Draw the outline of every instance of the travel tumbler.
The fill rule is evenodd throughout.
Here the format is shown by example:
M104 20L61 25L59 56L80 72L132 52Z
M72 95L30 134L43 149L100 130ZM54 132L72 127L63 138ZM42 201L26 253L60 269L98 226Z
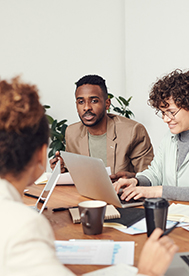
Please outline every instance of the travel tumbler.
M166 228L167 215L168 209L169 204L167 200L163 198L146 198L144 204L145 212L147 231L147 236L149 237L155 228L161 228L164 232Z

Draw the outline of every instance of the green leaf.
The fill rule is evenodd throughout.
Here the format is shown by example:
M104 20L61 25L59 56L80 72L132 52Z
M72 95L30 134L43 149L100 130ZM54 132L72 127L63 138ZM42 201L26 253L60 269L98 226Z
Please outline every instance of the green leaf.
M51 142L49 146L49 148L53 148L56 147L57 143L57 141L60 142L62 141L55 140Z
M53 129L50 130L51 136L52 136L56 137L58 140L62 140L63 139L63 135L55 130Z
M128 107L129 103L126 99L121 96L119 96L119 98L123 103L126 107L127 105Z
M67 120L65 119L63 120L62 120L59 122L57 124L58 127L61 126L67 122Z
M51 151L50 150L49 155L51 153L52 155L50 156L55 155L56 151L65 151L65 145L62 145L64 144L60 141L56 140L57 141L52 141L54 142L50 144L49 148L51 148Z
M120 99L116 97L116 99L119 103L122 107L123 106L122 102L119 100Z
M114 98L114 95L110 93L108 93L108 98L110 99Z
M51 107L48 105L43 105L44 110L45 114L47 112L45 111Z
M48 105L44 105L42 106L46 109L52 108Z
M53 150L54 149L51 149L48 154L48 158L52 157L53 155L54 157Z
M115 112L122 113L122 110L118 107L114 107L113 109Z
M57 126L57 120L54 120L52 124L51 130L52 128L54 131Z
M47 119L50 125L53 123L54 119L50 116L46 114Z
M65 136L65 132L67 127L68 126L64 124L61 128L61 130L60 130L62 135Z
M126 101L130 102L132 98L132 96Z

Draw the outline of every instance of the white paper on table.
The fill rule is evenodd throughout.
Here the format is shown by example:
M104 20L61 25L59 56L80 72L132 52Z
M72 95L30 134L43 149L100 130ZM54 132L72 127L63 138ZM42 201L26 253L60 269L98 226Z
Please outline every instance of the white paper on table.
M65 172L67 173L60 174L59 178L58 179L57 184L62 185L73 185L74 183L72 178L69 172ZM47 172L43 174L42 175L39 179L38 178L35 182L35 184L43 184L47 182L52 174L53 173L49 173ZM106 168L108 175L111 175L111 169L110 167L106 167Z
M114 227L118 230L124 233L133 235L138 234L142 234L147 232L146 221L144 217L143 219L142 219L131 226L125 229L121 228L117 227L119 228ZM167 221L166 225L166 229L171 228L175 223L176 222L168 221ZM181 225L179 224L177 227L178 227Z
M133 265L134 261L134 241L124 242L119 242L99 240L89 240L81 241L77 240L75 241L55 241L56 254L58 258L62 264L75 264L98 265L109 265L123 263Z
M146 226L146 222L144 217L143 219L142 219L131 226L125 229L118 228L116 229L124 233L133 235L138 234L142 234L147 232Z
M48 181L46 173L44 173L34 182L37 186L39 184L43 184L47 182Z
M73 185L74 183L72 178L69 172L64 173L60 174L60 175L57 181L57 184L66 185ZM52 174L53 173L46 173L47 177L48 181L49 179Z
M185 222L189 223L189 205L181 204L177 204L173 203L169 206L168 211L168 219L174 221L180 221L181 218L183 222Z

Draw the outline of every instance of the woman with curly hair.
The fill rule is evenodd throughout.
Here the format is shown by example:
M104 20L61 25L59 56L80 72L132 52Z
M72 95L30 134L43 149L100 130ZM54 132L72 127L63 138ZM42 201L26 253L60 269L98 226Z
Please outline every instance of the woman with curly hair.
M25 187L32 184L46 169L46 155L49 133L49 129L43 106L39 102L39 98L36 86L22 83L18 77L8 82L4 80L0 80L0 215L1 219L0 242L0 275L17 275L21 276L38 275L73 275L73 273L59 263L56 257L54 246L54 239L53 232L49 223L43 215L39 215L36 211L23 204L22 203L22 197Z
M135 178L127 179L122 178L115 182L114 185L117 193L121 187L125 187L123 190L122 199L128 200L132 198L137 199L141 197L163 197L169 199L176 200L189 201L189 185L188 181L189 177L189 71L183 72L180 70L176 70L171 73L158 80L153 86L150 93L148 102L152 107L156 109L156 113L168 126L170 131L167 134L163 139L156 155L148 168L141 173L137 173ZM143 186L151 186L149 187L141 187Z

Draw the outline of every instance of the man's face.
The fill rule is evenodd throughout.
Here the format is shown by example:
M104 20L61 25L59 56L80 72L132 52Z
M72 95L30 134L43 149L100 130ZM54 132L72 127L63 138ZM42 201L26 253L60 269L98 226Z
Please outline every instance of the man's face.
M178 134L184 131L185 131L189 130L189 111L186 110L182 108L180 109L176 106L172 98L171 98L167 101L169 105L167 108L160 107L160 110L164 112L168 112L172 114L176 114L174 118L172 119L165 115L163 118L164 122L167 123L170 130L172 134Z
M78 114L83 124L88 127L92 127L95 126L101 122L106 115L106 109L107 111L110 105L110 101L109 99L105 100L103 96L103 92L99 86L97 85L85 84L77 88L75 95L76 99L76 103Z

